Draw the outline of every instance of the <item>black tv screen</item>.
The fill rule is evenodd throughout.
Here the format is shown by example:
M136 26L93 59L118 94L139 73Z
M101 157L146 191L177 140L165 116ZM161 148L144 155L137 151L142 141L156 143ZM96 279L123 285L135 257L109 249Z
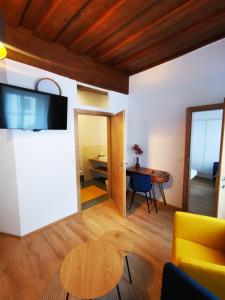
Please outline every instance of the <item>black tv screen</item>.
M50 129L61 130L67 130L67 105L68 99L65 97L33 90L18 87L0 83L0 128L9 129L39 130L46 130Z

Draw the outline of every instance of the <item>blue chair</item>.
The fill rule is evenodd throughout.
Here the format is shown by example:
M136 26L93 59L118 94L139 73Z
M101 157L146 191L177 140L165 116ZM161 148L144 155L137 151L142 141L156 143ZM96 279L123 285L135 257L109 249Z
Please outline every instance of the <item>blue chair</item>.
M218 174L219 166L219 162L214 162L213 167L213 183L215 187L216 178Z
M130 179L130 187L133 191L132 197L129 210L130 209L131 209L134 199L136 193L139 192L145 193L146 200L148 209L149 214L150 213L150 209L148 199L147 193L149 192L149 197L152 202L151 192L153 185L151 180L151 176L147 175L143 175L136 173L132 173ZM157 212L157 210L156 199L153 199L155 206L156 214Z
M173 264L171 263L165 263L163 271L162 287L161 294L161 300L215 300L219 300L219 298L213 294L208 290L193 279Z

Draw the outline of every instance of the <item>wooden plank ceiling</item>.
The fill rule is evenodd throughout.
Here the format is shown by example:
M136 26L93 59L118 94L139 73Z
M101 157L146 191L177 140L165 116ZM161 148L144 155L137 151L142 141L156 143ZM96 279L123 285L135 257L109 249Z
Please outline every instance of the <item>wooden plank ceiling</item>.
M219 39L225 37L225 0L103 0L0 0L0 7L6 23L6 42L14 48L9 51L9 57L32 65L44 67L48 63L47 69L54 71L72 78L92 84L126 93L128 92L128 80L129 76L167 61ZM28 59L24 53L34 54ZM15 54L15 48L24 51ZM37 56L41 57L41 62L37 63ZM49 68L50 61L54 63Z

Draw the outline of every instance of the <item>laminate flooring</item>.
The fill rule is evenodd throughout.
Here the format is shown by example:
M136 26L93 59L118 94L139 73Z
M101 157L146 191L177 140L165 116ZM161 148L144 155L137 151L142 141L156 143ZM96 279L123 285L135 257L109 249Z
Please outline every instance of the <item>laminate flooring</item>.
M21 239L1 234L0 235L0 299L9 300L39 300L50 281L59 269L62 261L67 253L75 246L86 241L96 239L108 231L115 230L122 230L128 233L131 237L134 243L133 252L145 262L139 269L144 271L144 265L148 264L149 269L148 279L145 283L150 295L150 299L160 299L160 294L162 275L162 271L164 263L171 260L172 229L174 209L168 206L165 207L163 203L159 203L159 211L157 215L152 206L150 215L147 210L145 199L138 195L131 210L128 214L126 220L119 217L113 202L108 200L98 205L84 211L76 214L33 234L26 236Z
M189 191L188 206L188 212L204 215L215 217L216 215L216 191L214 186L212 180L200 177L196 177L190 181Z

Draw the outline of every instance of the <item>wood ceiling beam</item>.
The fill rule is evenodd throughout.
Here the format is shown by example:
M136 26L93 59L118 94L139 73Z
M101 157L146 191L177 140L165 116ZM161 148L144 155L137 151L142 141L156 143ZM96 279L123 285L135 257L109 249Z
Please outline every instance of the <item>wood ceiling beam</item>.
M33 31L34 30L37 28L43 18L43 16L47 14L47 12L52 5L54 1L55 0L37 0L39 1L34 0L30 0L29 6L28 6L21 22L21 26L23 26L28 29Z
M148 69L170 60L178 57L204 46L215 41L225 37L225 11L219 15L213 17L177 35L171 39L169 39L160 43L154 47L151 47L138 54L138 56L129 59L125 62L124 62L117 66L129 73L130 76L137 73Z
M67 24L78 12L82 7L89 0L73 0L67 1L67 3L66 4L64 0L57 0L52 3L52 4L38 26L35 31L35 34L41 38L49 42L53 42L56 37L60 32Z
M113 35L106 39L94 48L93 48L85 54L92 56L91 57L100 59L105 59L115 51L123 45L124 41L126 46L127 37L132 37L134 34L150 24L155 23L159 19L166 15L173 10L188 0L171 0L169 1L157 1L156 3L139 15L131 22L127 24Z
M58 43L59 43L64 46L68 46L70 44L86 31L93 23L97 22L97 21L102 15L106 13L108 9L114 5L118 1L116 0L91 0L85 6L64 29L58 36L56 39Z
M82 48L82 43L84 43L86 38L87 39L89 35L91 39L92 38L92 34L98 30L98 28L100 28L102 24L106 23L107 25L107 20L109 17L109 16L113 14L115 10L122 5L126 0L116 0L112 6L103 14L98 18L96 22L90 24L91 26L89 27L72 41L68 46L68 49L78 54L82 54L86 51Z
M10 25L13 26L17 26L20 24L21 20L22 17L29 3L29 0L17 0L19 1L11 0L3 0L1 1L0 2L0 11L2 11L4 18L5 22Z
M98 64L91 59L84 56L79 56L70 52L63 47L55 43L48 43L33 35L31 31L25 29L20 27L14 28L6 25L5 39L8 50L8 58L14 60L58 74L75 80L93 85L99 87L123 93L128 94L129 79L127 75L112 68Z
M134 1L126 0L118 0L115 5L110 8L101 18L76 39L75 39L69 47L69 49L79 54L83 54L90 49L98 44L102 41L109 36L114 33L151 5L158 0L132 0Z
M197 1L189 1L169 13L156 21L155 23L150 24L136 33L129 37L107 53L103 54L97 61L104 64L108 63L112 65L116 65L126 60L129 60L129 57L135 57L135 54L140 52L157 44L162 41L166 40L209 18L225 10L225 1L219 1L215 2L213 6L211 0L201 0Z

